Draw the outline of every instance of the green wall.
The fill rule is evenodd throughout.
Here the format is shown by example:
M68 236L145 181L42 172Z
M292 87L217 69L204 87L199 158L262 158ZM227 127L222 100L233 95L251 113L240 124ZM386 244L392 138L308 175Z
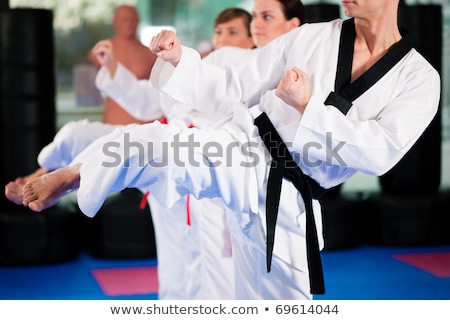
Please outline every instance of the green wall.
M236 6L248 9L248 3L252 4L252 1L232 0L137 0L137 4L140 14L142 22L149 25L170 25L175 27L178 35L183 44L192 47L196 48L199 42L204 39L210 39L212 36L213 23L216 16L219 12L228 7Z

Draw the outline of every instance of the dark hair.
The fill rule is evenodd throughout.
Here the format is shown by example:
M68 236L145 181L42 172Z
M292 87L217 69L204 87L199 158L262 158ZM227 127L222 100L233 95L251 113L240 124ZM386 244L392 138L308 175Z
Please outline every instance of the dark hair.
M300 20L300 25L303 24L305 17L305 9L303 4L301 0L277 0L282 4L283 10L284 15L287 21L288 20L289 20L296 17Z
M214 21L214 27L217 27L217 25L228 22L236 18L242 18L248 33L248 36L251 37L250 27L250 23L252 19L252 18L251 14L247 11L243 9L235 7L231 7L224 10L219 13Z

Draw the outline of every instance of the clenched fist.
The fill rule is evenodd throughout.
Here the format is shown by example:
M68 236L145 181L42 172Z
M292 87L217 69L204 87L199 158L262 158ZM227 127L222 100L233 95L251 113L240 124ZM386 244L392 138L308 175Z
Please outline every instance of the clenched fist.
M114 74L117 64L116 60L114 58L112 41L110 40L101 40L93 47L92 51L101 65L107 67L112 76Z
M293 107L298 110L302 115L311 97L311 94L309 82L307 74L295 67L291 69L286 71L285 71L276 89L275 94L287 104Z
M174 31L170 30L163 30L153 37L149 47L152 52L160 57L164 60L176 66L181 58L182 51L181 44L179 40Z

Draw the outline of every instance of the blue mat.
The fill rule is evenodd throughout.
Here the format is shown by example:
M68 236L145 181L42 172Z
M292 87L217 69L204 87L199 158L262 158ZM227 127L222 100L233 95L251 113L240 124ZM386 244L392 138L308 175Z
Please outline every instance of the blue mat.
M326 294L315 296L317 300L450 300L450 276L438 277L427 271L394 258L394 254L418 254L426 252L450 253L450 246L419 248L363 246L344 250L326 251L322 253L324 268L326 288ZM0 267L0 300L51 300L55 299L68 300L74 299L91 300L108 300L121 299L154 300L158 298L156 293L116 296L109 296L105 294L92 275L91 270L106 268L123 268L145 266L156 266L158 262L154 259L130 260L110 260L94 258L84 252L76 260L64 263L40 266L20 267L14 267L4 266ZM450 261L444 261L441 269L450 268Z
M8 299L33 300L71 300L126 299L157 300L157 294L153 293L146 295L141 294L137 295L109 296L104 293L99 285L91 274L91 270L106 268L122 268L144 266L156 266L157 262L156 259L118 260L113 260L93 258L88 253L82 253L78 259L70 262L48 265L24 267L0 267L0 299L4 300Z
M425 252L450 253L450 246L435 247L427 248L381 247L363 246L356 249L322 252L326 289L326 294L315 296L316 300L328 299L333 300L445 300L450 299L450 277L438 277L426 271L392 258L396 254L420 254ZM446 260L444 268L450 270L450 261Z

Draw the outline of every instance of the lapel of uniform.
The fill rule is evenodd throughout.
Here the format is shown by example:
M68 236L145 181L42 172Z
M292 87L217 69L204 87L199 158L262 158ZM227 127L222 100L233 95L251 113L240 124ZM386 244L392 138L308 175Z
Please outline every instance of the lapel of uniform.
M402 30L402 39L393 46L387 53L362 75L352 83L350 83L354 48L354 42L356 35L355 27L353 18L343 21L338 59L338 64L336 74L335 87L335 91L330 93L325 102L326 105L332 105L338 108L342 113L346 114L352 105L352 102L356 99L371 87L399 62L413 47L412 39L410 35L406 30Z

